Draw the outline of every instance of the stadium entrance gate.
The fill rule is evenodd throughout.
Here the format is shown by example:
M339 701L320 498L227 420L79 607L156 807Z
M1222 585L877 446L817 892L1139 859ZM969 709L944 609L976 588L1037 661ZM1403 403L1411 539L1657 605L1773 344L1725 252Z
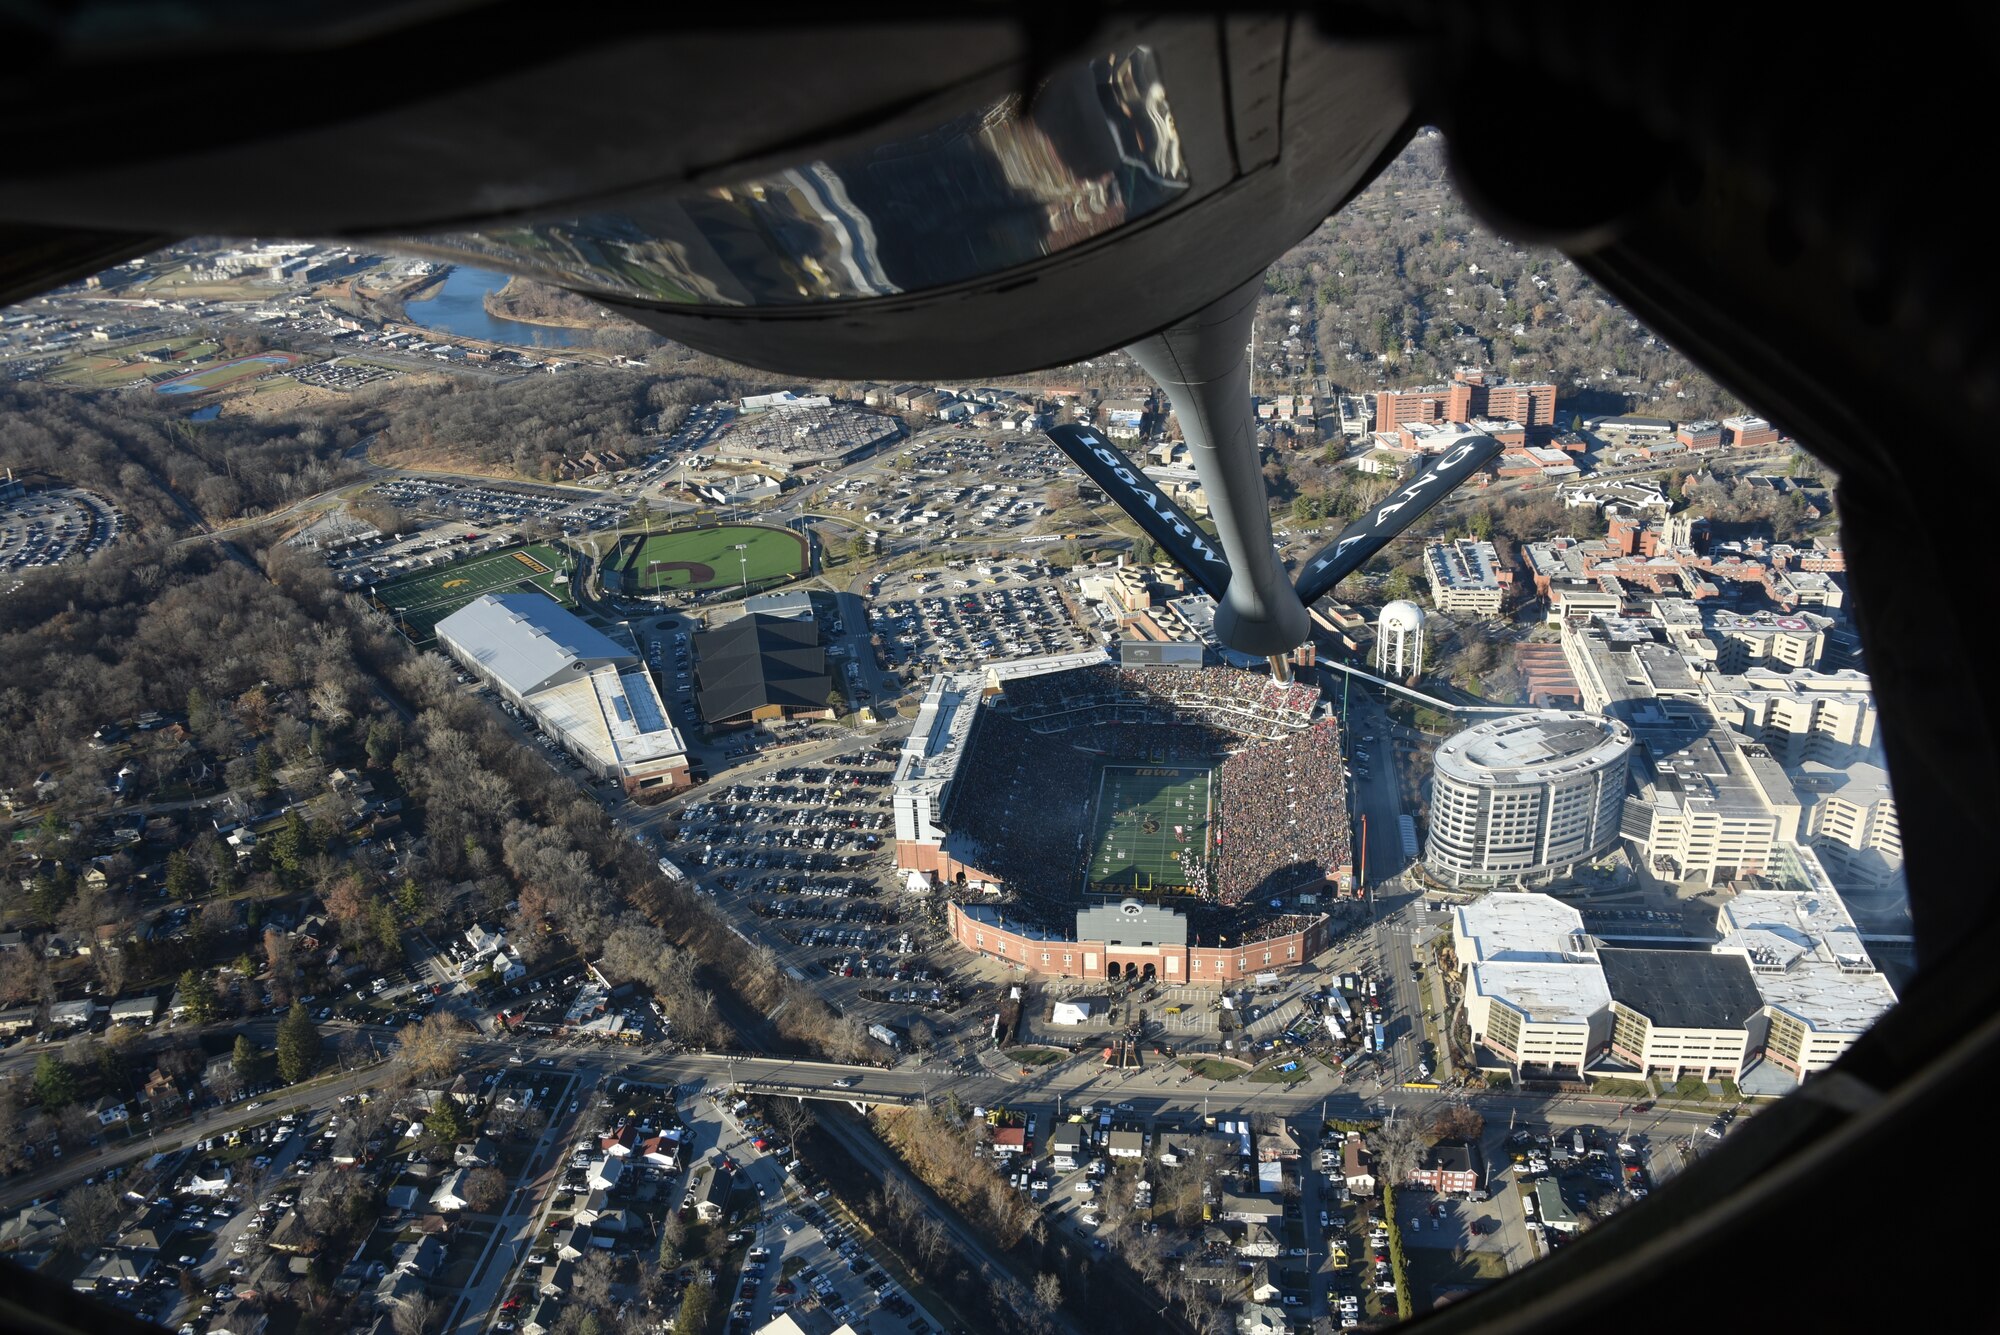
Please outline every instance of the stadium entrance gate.
M1131 983L1151 983L1159 979L1160 971L1157 963L1150 959L1127 959L1109 958L1106 976L1112 980L1121 980Z

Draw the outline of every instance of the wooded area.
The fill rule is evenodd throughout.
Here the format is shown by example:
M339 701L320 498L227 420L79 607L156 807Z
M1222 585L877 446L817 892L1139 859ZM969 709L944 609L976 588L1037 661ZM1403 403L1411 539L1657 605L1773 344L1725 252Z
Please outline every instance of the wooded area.
M1559 252L1509 243L1478 222L1448 180L1444 138L1422 133L1366 191L1269 268L1266 288L1277 297L1262 307L1257 355L1260 384L1270 394L1311 387L1291 380L1322 372L1345 391L1358 392L1444 381L1457 366L1486 366L1515 378L1556 382L1564 411L1650 412L1683 419L1740 411L1740 404L1674 351L1642 328ZM1292 324L1303 326L1293 349L1283 347Z
M8 425L0 437L0 466L103 493L128 513L142 529L158 535L187 529L196 518L217 523L279 507L359 475L362 463L352 456L364 434L331 408L305 409L284 420L223 417L197 424L187 417L186 405L141 392L83 393L29 383L0 386L0 416Z

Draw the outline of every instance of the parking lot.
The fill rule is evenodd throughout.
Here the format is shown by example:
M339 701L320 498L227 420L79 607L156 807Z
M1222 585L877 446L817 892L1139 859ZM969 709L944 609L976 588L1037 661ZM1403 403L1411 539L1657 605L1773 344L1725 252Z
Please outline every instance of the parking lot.
M121 525L120 513L105 499L75 488L53 488L28 492L0 501L0 571L15 572L89 558L118 536Z
M974 589L968 579L952 579L950 591L922 597L878 602L870 613L871 624L882 643L886 666L922 673L971 662L1039 656L1090 648L1094 643L1088 631L1076 623L1061 591L1051 580L996 588Z
M694 854L687 871L740 922L757 924L756 935L841 1004L889 1021L923 1013L940 1023L965 999L932 955L944 944L936 924L903 904L889 848L893 751L861 747L816 763L778 768L766 777L713 788L679 808L674 843Z
M296 369L292 373L292 378L302 384L342 392L349 392L366 385L396 378L404 373L399 370L377 365L339 360L334 360Z

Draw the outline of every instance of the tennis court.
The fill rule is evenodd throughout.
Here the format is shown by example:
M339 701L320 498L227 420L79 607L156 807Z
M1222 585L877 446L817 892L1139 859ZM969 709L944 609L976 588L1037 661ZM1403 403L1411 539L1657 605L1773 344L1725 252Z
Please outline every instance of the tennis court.
M660 589L734 587L747 583L752 588L786 581L806 573L808 557L806 539L788 530L754 525L727 525L715 527L655 533L633 542L623 569L633 591L652 592Z
M433 643L436 623L483 594L529 586L540 590L568 606L574 604L568 584L558 579L569 571L569 558L549 545L533 544L501 550L420 571L377 586L376 597L395 617L401 629L419 648Z
M1093 811L1093 830L1086 888L1100 893L1132 890L1192 893L1203 885L1201 871L1209 841L1211 772L1198 766L1113 766L1101 770Z

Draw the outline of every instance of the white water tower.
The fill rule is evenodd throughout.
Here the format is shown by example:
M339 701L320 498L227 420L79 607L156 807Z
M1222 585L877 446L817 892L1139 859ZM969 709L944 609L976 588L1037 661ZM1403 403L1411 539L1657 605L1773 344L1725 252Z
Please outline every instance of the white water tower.
M1424 613L1418 605L1406 600L1395 600L1384 606L1379 618L1375 662L1378 672L1391 680L1406 681L1420 674L1423 666L1423 639Z

